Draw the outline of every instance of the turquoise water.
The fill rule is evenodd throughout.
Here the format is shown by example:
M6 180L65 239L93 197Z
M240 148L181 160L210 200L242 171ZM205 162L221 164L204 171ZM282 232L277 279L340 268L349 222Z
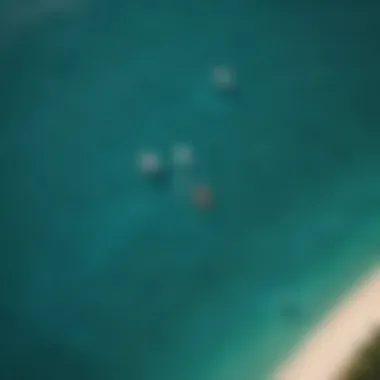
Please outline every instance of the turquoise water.
M266 380L300 337L311 328L345 288L379 261L380 189L379 75L380 57L378 50L380 6L373 1L355 2L237 1L98 1L79 2L1 2L0 101L1 287L0 377L4 379L213 380ZM151 184L136 170L136 155L143 149L155 149L170 164L170 149L175 142L192 143L198 160L191 172L182 173L169 167L167 181ZM208 214L199 214L190 204L189 187L203 181L215 188L218 208ZM227 96L217 93L210 83L211 69L219 64L233 66L238 78L238 92ZM281 310L288 301L300 312L295 318L286 318Z

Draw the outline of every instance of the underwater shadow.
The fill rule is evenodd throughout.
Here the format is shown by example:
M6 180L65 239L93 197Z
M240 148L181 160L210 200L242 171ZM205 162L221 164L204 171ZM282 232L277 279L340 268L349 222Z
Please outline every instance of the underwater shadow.
M37 335L36 331L25 325L21 319L3 310L0 310L0 335L6 334L7 340L0 342L0 351L4 354L3 358L3 362L0 368L0 378L4 380L93 380L101 379L99 375L95 374L95 364L90 363L89 358L83 354L63 346L61 343L51 341L44 337Z

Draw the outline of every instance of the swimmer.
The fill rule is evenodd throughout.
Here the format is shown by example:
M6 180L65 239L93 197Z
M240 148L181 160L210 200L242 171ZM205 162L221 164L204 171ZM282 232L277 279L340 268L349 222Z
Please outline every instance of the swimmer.
M215 87L219 90L223 92L231 92L235 90L237 85L236 80L236 75L234 71L230 68L225 66L220 66L215 68L214 68L212 72L212 81Z
M194 162L194 157L192 147L184 144L176 144L173 148L172 153L172 157L174 165L179 168L186 169L192 166Z
M199 185L195 187L192 194L194 203L199 209L203 210L207 210L212 209L215 205L215 198L214 194L212 190L209 186L205 185Z
M162 161L158 155L154 153L144 153L139 156L138 163L139 168L142 173L147 176L154 177L161 177L163 174L163 168Z

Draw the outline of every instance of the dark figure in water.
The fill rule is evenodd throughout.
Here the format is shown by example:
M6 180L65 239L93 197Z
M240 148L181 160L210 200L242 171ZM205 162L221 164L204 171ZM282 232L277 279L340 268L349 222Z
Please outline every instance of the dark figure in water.
M201 210L204 211L210 210L214 208L215 206L215 198L214 193L210 187L206 185L197 185L193 190L193 201L196 207Z
M296 304L291 302L287 302L282 305L281 309L281 313L284 318L288 321L293 322L299 322L302 316L302 313L300 307Z

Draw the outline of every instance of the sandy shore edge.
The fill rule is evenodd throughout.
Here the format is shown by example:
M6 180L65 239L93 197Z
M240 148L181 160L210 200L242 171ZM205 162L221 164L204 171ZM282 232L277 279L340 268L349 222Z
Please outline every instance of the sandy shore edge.
M303 341L292 356L274 375L274 380L337 380L347 368L358 350L371 338L374 329L380 326L380 268L375 268L370 275L360 282L347 296L343 298L324 321Z

